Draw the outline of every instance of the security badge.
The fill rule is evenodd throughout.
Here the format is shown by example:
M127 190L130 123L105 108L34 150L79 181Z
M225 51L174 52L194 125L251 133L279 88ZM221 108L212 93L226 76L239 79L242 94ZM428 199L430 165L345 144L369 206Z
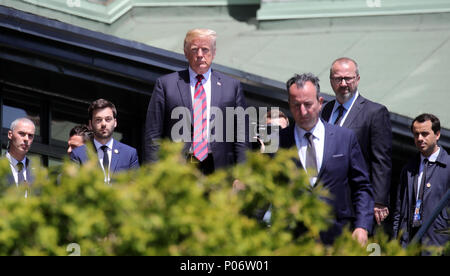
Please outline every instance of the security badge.
M416 204L414 212L413 221L413 225L418 226L422 225L421 224L421 220L420 209L422 202L422 200L418 199L416 202ZM427 183L426 186L428 188L432 187L431 186L431 183Z
M420 212L420 208L422 201L423 200L418 199L416 202L415 210L414 212L413 223L416 223L420 221L421 219Z

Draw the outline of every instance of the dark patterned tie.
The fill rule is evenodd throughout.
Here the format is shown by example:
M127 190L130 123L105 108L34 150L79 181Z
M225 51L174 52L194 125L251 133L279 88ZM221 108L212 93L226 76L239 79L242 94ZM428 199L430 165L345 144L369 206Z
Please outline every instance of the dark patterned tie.
M305 134L305 138L308 140L308 144L306 154L306 159L305 161L307 173L309 177L316 177L317 175L317 169L316 154L314 145L313 141L313 137L311 133L309 133L309 132Z
M334 123L334 125L339 125L340 122L342 118L344 111L344 107L341 105L339 105L337 109L338 111L338 115Z
M102 149L104 154L103 155L103 165L105 172L106 176L107 174L108 176L109 164L108 147L106 145L102 145L104 146L101 146L101 150Z
M202 84L203 75L196 75L197 81L195 88L193 110L194 129L193 140L193 154L199 161L203 161L207 157L208 153L207 134L207 109L206 94L204 88Z
M16 166L18 173L18 184L23 183L25 181L24 174L24 166L22 162L18 162Z

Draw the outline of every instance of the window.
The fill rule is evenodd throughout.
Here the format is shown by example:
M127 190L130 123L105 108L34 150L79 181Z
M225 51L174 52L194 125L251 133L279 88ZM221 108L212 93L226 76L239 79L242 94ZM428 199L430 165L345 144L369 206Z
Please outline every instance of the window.
M7 132L10 128L11 123L15 120L19 118L25 117L31 120L35 123L36 128L35 133L36 136L40 136L40 124L39 107L35 107L31 106L27 107L24 107L24 103L19 103L14 101L6 100L5 98L2 110L2 125L3 129Z

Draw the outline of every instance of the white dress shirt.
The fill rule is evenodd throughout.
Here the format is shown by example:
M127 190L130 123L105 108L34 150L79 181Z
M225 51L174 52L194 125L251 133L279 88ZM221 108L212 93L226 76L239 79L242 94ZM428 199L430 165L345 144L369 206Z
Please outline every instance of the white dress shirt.
M438 150L434 153L428 157L426 157L421 154L420 157L420 161L418 181L418 185L416 197L416 201L418 199L423 175L424 165L424 160L427 159L428 159L429 162L436 162L436 160L440 152L440 148L438 146Z
M342 118L339 124L339 126L342 126L350 111L353 106L354 102L355 102L359 95L359 93L360 92L356 91L355 95L342 105L344 108L344 112L342 116ZM334 124L339 112L338 113L338 108L341 104L336 100L328 123L333 124Z
M110 169L107 174L103 166L104 151L100 148L104 145L94 139L94 144L96 148L99 161L101 167L105 175L105 182L108 183L109 183L110 179ZM109 162L108 167L111 168L111 164L112 154L113 143L114 139L110 139L105 145L107 146L107 150L108 158Z
M297 125L295 127L294 135L299 157L302 165L306 172L305 164L306 156L306 152L308 144L308 141L304 135L308 132L312 134L314 146L316 154L317 170L317 174L319 173L322 164L324 151L325 129L324 125L320 119L319 119L316 125L309 131L304 130ZM315 185L318 177L311 177L310 180L311 187Z

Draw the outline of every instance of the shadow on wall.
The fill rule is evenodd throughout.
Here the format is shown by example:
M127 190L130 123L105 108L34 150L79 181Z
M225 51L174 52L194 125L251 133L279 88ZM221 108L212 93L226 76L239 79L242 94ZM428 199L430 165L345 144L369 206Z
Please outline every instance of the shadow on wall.
M246 22L249 24L255 24L256 26L256 18L257 12L260 8L260 4L258 4L237 5L242 1L238 0L228 0L228 12L231 17L240 22Z

